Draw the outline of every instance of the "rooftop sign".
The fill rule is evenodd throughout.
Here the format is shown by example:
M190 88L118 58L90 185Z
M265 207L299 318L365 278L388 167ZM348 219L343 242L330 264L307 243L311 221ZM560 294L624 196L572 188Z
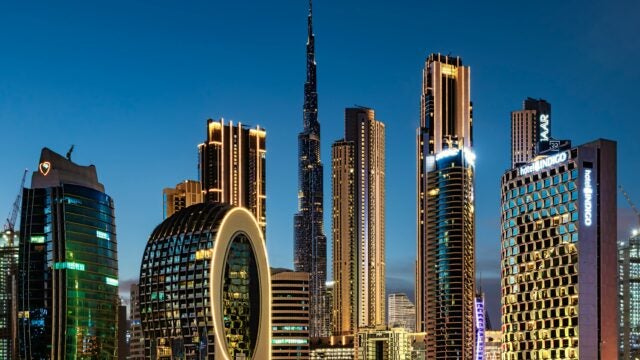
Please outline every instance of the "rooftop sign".
M569 151L565 151L560 153L546 157L542 159L532 162L517 169L520 176L529 174L564 162L568 160L569 156Z

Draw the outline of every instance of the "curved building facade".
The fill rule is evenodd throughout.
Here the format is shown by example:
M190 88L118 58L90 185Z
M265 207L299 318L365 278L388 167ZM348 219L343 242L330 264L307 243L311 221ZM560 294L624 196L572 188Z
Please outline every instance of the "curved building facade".
M427 159L427 166L431 169L427 177L426 202L429 210L426 217L426 235L431 241L425 243L420 253L422 262L427 270L426 280L422 284L425 291L422 295L426 312L425 332L432 336L427 340L435 354L435 358L450 358L471 359L474 352L475 332L474 320L475 308L475 291L474 286L475 270L474 233L475 235L473 182L475 169L473 164L474 154L466 149L460 150L454 148ZM464 357L459 354L464 349Z
M212 358L229 360L242 359L270 359L271 338L270 299L270 277L265 245L260 227L254 216L246 209L218 203L207 203L193 205L178 212L161 223L153 232L146 246L140 272L140 314L146 358L159 359L199 359Z
M104 192L104 186L99 183L95 166L80 166L70 161L70 154L65 158L45 147L42 151L38 170L32 175L31 188L24 188L21 218L21 242L19 246L18 285L18 357L24 359L116 359L117 345L116 339L118 299L118 276L116 231L113 199Z

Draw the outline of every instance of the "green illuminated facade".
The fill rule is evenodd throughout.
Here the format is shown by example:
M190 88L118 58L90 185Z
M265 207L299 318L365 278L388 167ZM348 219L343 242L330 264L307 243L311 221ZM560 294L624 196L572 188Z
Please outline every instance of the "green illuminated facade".
M26 359L116 359L116 338L118 295L118 280L117 251L113 200L105 194L103 185L98 182L95 166L80 166L45 148L42 152L38 171L33 173L31 189L24 189L22 211L21 232L23 236L19 248L18 315L19 357Z

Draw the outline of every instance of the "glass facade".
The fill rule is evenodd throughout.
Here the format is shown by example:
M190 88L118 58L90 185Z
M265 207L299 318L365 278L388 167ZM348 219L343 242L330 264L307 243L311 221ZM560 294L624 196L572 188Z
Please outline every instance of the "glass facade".
M503 346L505 359L518 359L528 356L540 359L555 358L578 359L578 260L577 243L579 239L578 226L579 222L578 203L579 193L577 184L579 175L575 162L571 161L563 165L527 176L503 182L502 199L502 299Z
M253 359L257 354L260 334L263 328L270 330L270 323L259 323L266 318L260 312L264 303L268 303L269 281L263 281L258 271L259 265L256 249L256 240L264 246L255 217L243 218L244 224L252 220L254 234L243 227L233 228L228 246L215 243L222 233L223 222L233 208L226 204L207 203L194 205L178 211L154 229L145 249L140 270L139 301L140 320L143 334L145 358L166 359L208 359L214 357L218 346L224 342L224 349L232 359ZM224 256L214 267L214 260L217 248ZM216 339L216 320L221 326L220 339ZM213 289L217 280L212 275L221 277L220 289ZM219 319L214 319L213 308L220 309ZM219 290L220 298L211 303Z
M226 332L227 349L231 358L236 358L239 354L249 358L253 355L253 346L256 342L258 317L252 316L251 311L257 307L260 295L256 280L257 272L255 260L249 241L244 234L238 234L232 241L225 267L223 298L223 307L224 325Z
M426 161L432 162L432 171L427 173L427 199L426 234L430 241L424 244L422 259L427 273L423 288L424 303L428 322L424 324L429 340L433 342L432 348L434 358L459 358L461 349L465 352L464 358L472 358L474 353L475 325L475 251L474 193L473 189L474 179L473 153L457 149L441 156L431 157Z
M620 301L619 305L620 323L620 359L633 359L640 358L640 236L636 235L621 243L619 249L619 295Z
M470 66L464 66L461 57L431 53L426 59L423 71L420 116L420 125L417 131L416 223L417 227L416 292L416 331L426 333L424 353L427 358L450 359L473 359L475 342L474 315L475 283L475 221L473 192L475 175L473 147L473 115L470 86Z
M616 193L616 143L601 139L569 150L553 153L506 172L502 178L501 201L501 222L502 356L502 360L529 359L568 359L589 358L612 359L618 356L618 305L616 277L618 273L617 256Z
M116 340L118 293L117 249L113 200L109 196L95 189L63 183L60 187L25 189L23 198L21 230L24 235L20 248L20 270L18 314L19 325L20 357L41 358L113 359L116 354Z
M11 359L15 348L16 324L16 279L16 275L18 259L18 251L19 235L11 230L6 230L0 234L0 359Z
M190 209L205 205L195 205L178 212L163 222L153 233L145 249L141 266L139 289L140 319L142 326L145 351L145 358L168 359L204 358L215 353L214 335L209 293L209 280L210 266L215 234L211 229L220 220L225 208L215 208L206 213L201 213L190 218Z

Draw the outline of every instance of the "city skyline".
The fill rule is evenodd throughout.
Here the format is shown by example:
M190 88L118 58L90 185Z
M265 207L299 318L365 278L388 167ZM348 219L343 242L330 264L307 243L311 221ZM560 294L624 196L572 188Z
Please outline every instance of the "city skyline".
M0 118L8 138L1 145L6 172L0 181L0 216L9 212L24 167L35 170L37 154L44 145L62 153L75 143L78 162L100 166L102 179L115 200L122 254L121 284L136 277L143 248L154 225L161 221L161 189L197 175L197 144L202 140L201 125L206 118L223 116L270 129L268 188L269 255L273 266L292 267L292 214L296 209L295 151L302 96L306 3L291 1L277 4L207 6L193 3L182 10L158 7L145 16L146 7L115 3L90 22L86 20L97 11L82 4L25 9L20 5L7 5L1 26L9 35L2 44L16 51L0 61L4 83L1 89ZM476 151L478 156L477 245L484 250L477 261L494 323L496 290L499 262L499 177L509 166L509 115L528 96L547 99L554 107L554 132L580 143L598 137L611 138L619 142L620 163L636 163L634 156L640 149L632 134L640 132L639 124L631 122L637 91L625 85L640 79L640 71L630 66L639 60L637 41L626 36L639 26L629 19L639 5L620 3L602 10L587 4L572 14L572 4L510 5L497 9L467 3L470 12L477 14L463 28L480 28L475 35L456 30L449 35L435 26L424 27L413 13L429 6L416 4L399 5L394 14L385 13L382 2L372 2L363 10L359 5L327 1L315 3L316 29L318 35L319 91L323 96L320 117L323 127L322 159L330 159L330 144L340 137L343 107L358 103L374 107L388 128L388 240L395 245L387 253L388 283L402 285L407 292L413 292L415 156L414 144L421 65L429 52L456 53L472 66ZM619 180L637 203L640 197L636 168L619 166ZM564 40L549 41L544 48L527 47L516 40L523 38L549 39L559 33ZM380 57L364 63L344 56L377 49ZM215 36L217 27L229 26L235 43ZM220 13L227 19L209 29L204 17ZM635 220L619 197L620 217ZM268 29L258 40L254 31L242 30L248 25ZM171 149L153 149L156 141L173 143ZM429 9L438 14L450 14L439 3ZM389 20L376 29L365 25L380 19ZM611 34L615 41L605 41L601 33ZM155 169L153 178L144 177L149 169ZM345 25L351 16L355 16L355 25ZM507 27L516 29L513 35L504 34ZM226 60L214 54L234 54ZM325 225L330 224L330 214L325 211ZM628 234L630 229L620 226L620 234ZM26 28L35 21L40 25L31 30ZM485 21L488 16L496 20L492 25ZM438 37L425 35L436 30ZM615 53L615 65L608 60Z

